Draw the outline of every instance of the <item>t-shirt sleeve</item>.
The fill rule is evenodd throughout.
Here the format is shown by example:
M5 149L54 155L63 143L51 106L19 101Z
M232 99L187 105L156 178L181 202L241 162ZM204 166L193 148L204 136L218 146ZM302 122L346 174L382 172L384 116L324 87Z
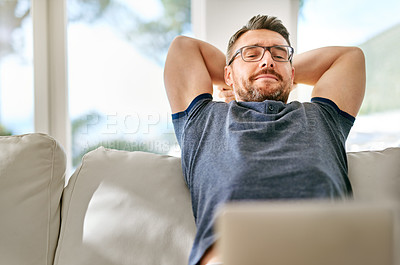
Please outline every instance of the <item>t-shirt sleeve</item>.
M327 114L328 115L335 117L336 125L338 125L340 130L346 139L355 121L355 117L354 117L346 112L342 111L334 102L329 99L320 97L315 97L311 99L311 102L314 103L318 104Z
M182 137L185 126L187 122L193 114L193 113L197 112L200 108L213 99L211 94L207 93L198 96L191 102L188 108L184 111L172 114L172 120L175 132L176 137L179 144L181 147Z

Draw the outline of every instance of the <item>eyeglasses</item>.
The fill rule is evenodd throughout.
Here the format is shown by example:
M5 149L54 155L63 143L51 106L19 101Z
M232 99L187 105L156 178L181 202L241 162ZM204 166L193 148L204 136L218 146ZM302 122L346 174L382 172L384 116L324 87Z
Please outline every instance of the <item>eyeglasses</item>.
M257 46L245 46L237 50L230 61L229 60L228 66L232 63L238 54L240 53L243 61L248 62L256 62L262 59L267 49L270 52L272 59L277 62L286 62L291 61L294 53L294 48L286 45L268 46L269 47L263 46Z

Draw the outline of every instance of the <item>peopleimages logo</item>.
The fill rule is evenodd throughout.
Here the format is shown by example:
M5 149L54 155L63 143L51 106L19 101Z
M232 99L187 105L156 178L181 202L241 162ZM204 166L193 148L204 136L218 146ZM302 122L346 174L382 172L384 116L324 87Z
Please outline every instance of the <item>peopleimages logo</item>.
M114 149L128 151L143 151L157 153L161 154L174 153L180 153L180 147L176 141L160 140L140 140L126 141L120 140L122 141L110 140L102 140L102 141L90 143L89 140L84 148L85 152L91 151L91 147L96 146L102 146L109 149Z
M163 154L180 155L180 148L175 135L172 121L171 114L167 112L163 113L140 113L136 112L128 113L115 112L106 114L95 113L87 114L78 119L73 122L72 138L73 144L73 154L77 157L101 146L107 148L128 151L142 151Z
M86 115L85 125L82 129L81 134L88 134L94 132L97 134L150 134L155 132L160 133L165 133L169 134L174 133L173 126L170 113L140 113L136 112L130 113L125 113L115 112L104 115L98 114L90 114Z

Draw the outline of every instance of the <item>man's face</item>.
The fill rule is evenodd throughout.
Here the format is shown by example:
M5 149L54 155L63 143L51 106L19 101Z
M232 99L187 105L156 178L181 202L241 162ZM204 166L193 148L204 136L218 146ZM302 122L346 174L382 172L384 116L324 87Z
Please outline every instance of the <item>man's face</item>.
M260 102L267 99L281 101L286 103L288 97L293 85L294 75L294 69L289 62L277 62L273 60L269 51L265 51L263 58L257 62L244 62L239 54L230 65L225 67L225 80L226 84L233 87L235 95L237 101L255 101ZM265 46L288 45L285 39L278 33L270 30L260 29L262 30L252 30L245 33L235 43L233 51L240 49L242 47L252 45Z

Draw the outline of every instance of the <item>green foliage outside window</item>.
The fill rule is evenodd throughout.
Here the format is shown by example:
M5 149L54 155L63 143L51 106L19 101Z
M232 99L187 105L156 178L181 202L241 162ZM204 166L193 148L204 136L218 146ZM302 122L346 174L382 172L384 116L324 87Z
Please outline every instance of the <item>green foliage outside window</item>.
M0 136L8 136L12 135L12 132L10 131L2 125L0 123Z

